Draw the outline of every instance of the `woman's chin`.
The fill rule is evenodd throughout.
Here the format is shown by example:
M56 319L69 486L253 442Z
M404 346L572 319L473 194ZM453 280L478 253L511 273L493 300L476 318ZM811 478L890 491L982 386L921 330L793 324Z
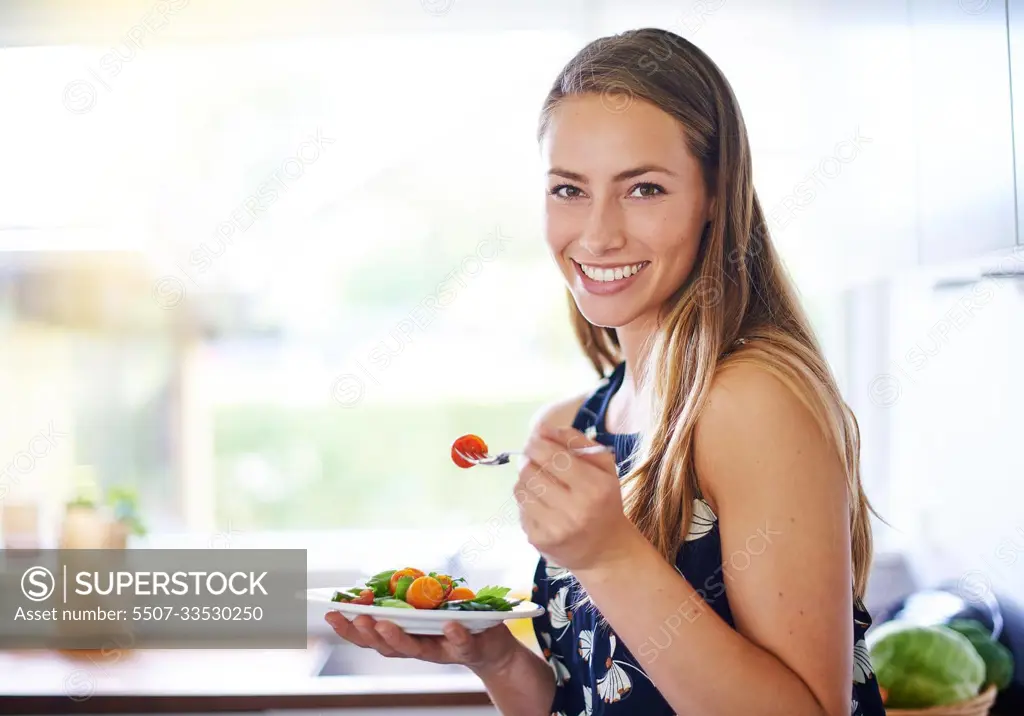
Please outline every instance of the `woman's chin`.
M634 321L641 312L634 307L593 306L593 297L587 296L582 301L577 298L576 305L582 315L592 324L598 327L618 329L628 325Z

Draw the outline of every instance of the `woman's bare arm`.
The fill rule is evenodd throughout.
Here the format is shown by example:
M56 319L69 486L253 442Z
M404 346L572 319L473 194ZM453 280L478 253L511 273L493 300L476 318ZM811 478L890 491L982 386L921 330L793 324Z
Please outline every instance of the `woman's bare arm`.
M669 703L680 713L806 716L845 716L849 713L852 677L852 579L847 488L840 460L798 398L771 375L753 366L737 366L716 380L707 409L700 419L695 440L697 471L707 497L716 503L722 540L723 571L706 585L691 585L635 530L624 536L619 547L598 566L574 574ZM706 605L698 590L717 594L725 587L737 629L733 629Z
M483 682L493 702L503 716L549 716L555 693L555 677L550 665L542 658L510 634L517 644L509 650L510 656L505 663L472 669Z

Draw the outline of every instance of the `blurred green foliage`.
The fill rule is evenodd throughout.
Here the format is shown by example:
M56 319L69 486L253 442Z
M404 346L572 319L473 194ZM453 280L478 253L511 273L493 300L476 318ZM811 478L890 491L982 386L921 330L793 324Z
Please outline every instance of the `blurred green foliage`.
M255 404L220 409L216 414L215 445L217 464L217 521L239 529L317 529L347 527L426 527L469 525L487 521L510 495L516 478L515 464L499 468L460 469L450 459L450 447L455 438L468 432L485 436L493 450L518 449L526 438L529 420L539 406L532 403L477 404L448 402L442 405L361 405L348 409L332 406L306 410ZM258 487L245 484L245 467L258 464L265 479L277 481L263 498Z

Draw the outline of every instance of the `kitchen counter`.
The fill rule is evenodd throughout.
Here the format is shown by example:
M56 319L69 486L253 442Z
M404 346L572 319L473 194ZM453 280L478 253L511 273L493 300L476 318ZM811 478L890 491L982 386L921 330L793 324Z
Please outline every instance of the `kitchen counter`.
M0 713L22 714L177 713L247 712L299 710L442 708L452 714L457 707L488 707L491 703L479 679L461 667L427 664L413 660L387 659L367 650L312 641L306 650L142 650L106 653L94 652L68 653L52 651L0 652ZM994 710L990 716L1021 716L1018 711Z
M0 712L26 714L61 713L141 713L242 711L433 706L445 707L490 705L489 699L479 679L462 667L427 664L413 660L387 659L367 650L313 641L306 650L141 650L102 652L0 651Z

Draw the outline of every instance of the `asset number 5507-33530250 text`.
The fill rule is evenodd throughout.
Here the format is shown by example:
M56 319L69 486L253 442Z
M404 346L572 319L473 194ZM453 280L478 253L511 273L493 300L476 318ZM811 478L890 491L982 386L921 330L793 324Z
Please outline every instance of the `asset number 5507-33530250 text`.
M192 621L260 621L263 617L263 609L258 606L216 606L210 607L188 606L160 606L156 607L134 607L132 614L133 621L162 621L169 620Z

